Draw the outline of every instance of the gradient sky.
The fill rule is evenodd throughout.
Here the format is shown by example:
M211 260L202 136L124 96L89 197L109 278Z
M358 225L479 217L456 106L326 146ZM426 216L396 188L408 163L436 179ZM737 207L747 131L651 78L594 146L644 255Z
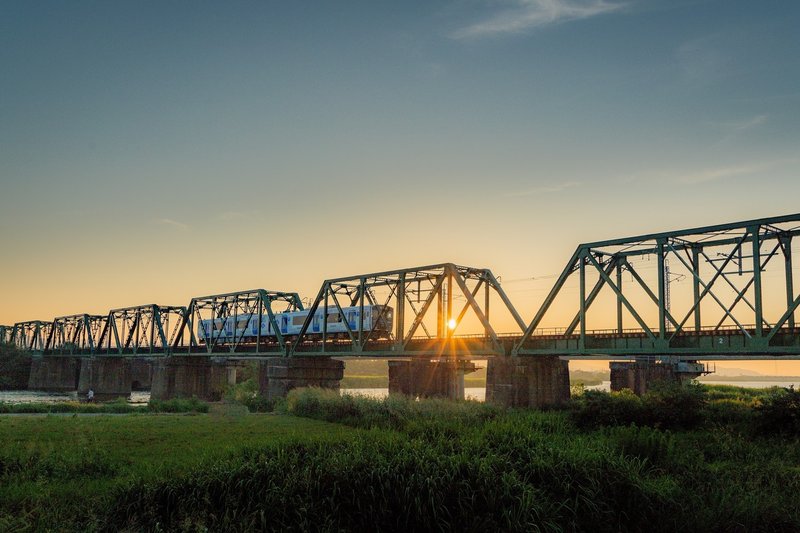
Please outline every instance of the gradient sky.
M322 2L6 1L0 4L0 244L2 254L0 324L152 302L183 306L193 296L258 287L314 295L325 278L446 261L489 268L507 280L558 273L579 242L797 212L800 193L800 3L794 1L678 0L490 0ZM542 290L507 290L529 321Z

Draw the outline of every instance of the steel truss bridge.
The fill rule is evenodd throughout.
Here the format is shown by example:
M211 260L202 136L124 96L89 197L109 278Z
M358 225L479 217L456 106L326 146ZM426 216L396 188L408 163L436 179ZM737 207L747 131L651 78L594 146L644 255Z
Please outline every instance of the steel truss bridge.
M492 271L447 263L325 280L312 303L306 309L297 293L259 289L193 298L187 306L144 305L110 310L107 315L81 314L0 326L0 339L32 353L51 356L96 356L119 357L180 355L245 358L280 356L462 357L502 355L535 356L551 355L598 359L652 357L678 360L717 359L800 358L800 335L794 318L800 299L794 291L792 242L800 230L799 214L580 244L530 322L523 320ZM274 336L243 330L227 337L205 338L198 326L205 320L242 322L270 323ZM343 317L347 308L359 308L357 322L343 321L345 332L330 332L328 317L322 321L321 331L312 330L312 316L324 309L326 316ZM365 327L364 309L374 305L378 315L394 310L391 332ZM308 311L298 334L281 334L277 321L283 312ZM565 328L543 328L548 315L572 316ZM516 331L497 333L498 315ZM589 327L599 317L604 329ZM466 327L478 333L462 334Z

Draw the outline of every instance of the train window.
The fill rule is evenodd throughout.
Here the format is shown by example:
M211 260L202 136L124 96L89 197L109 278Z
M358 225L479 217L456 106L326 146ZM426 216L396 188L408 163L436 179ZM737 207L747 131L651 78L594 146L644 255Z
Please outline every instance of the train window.
M224 325L223 321L215 321L214 324L214 330L219 331L220 331L223 329Z
M237 329L244 329L246 328L248 324L248 320L246 319L242 319L237 322Z
M334 323L340 323L342 322L342 318L340 314L338 313L329 313L327 316L327 321L329 324Z
M304 323L307 316L308 315L301 315L299 316L293 316L292 319L292 325L295 326L302 326Z

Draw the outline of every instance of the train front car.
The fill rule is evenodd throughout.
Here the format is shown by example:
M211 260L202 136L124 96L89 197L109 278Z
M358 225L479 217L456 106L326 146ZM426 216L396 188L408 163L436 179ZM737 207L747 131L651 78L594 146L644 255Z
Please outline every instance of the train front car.
M393 327L393 308L388 306L379 305L370 306L372 317L371 318L373 337L371 338L380 339L389 339L391 335Z
M335 307L328 307L327 312L320 309L316 311L305 333L312 338L321 338L324 328L328 337L332 339L349 339L348 329L355 334L360 328L373 340L389 339L391 335L393 323L393 310L390 306L374 305L364 305L362 318L360 306L344 307L341 312ZM234 342L254 342L259 335L263 341L276 340L276 335L271 323L267 317L261 317L260 329L258 317L223 318L202 320L197 325L197 339L200 344ZM292 339L299 336L310 311L300 311L279 313L275 314L275 322L282 336Z

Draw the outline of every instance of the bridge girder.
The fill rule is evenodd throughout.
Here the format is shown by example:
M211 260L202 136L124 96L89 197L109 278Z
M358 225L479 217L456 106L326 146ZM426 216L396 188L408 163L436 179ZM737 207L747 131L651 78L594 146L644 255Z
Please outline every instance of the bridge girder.
M200 354L234 354L238 352L245 352L256 355L263 354L286 355L289 341L281 333L276 320L276 314L282 312L303 311L303 305L297 292L274 291L263 289L248 290L193 298L187 308L178 334L171 345L173 353ZM264 324L265 317L276 337L262 336L260 326L254 334L249 334L244 327L240 334L237 328L233 329L231 336L216 334L217 329L211 328L207 339L204 328L198 327L206 320L212 320L223 326L230 320L234 324L255 319L257 324Z
M103 315L76 314L68 316L58 317L53 320L44 348L45 353L62 355L71 354L89 354L94 355L99 345L100 336L105 326L108 317Z
M798 352L800 341L795 334L795 313L800 301L794 290L792 240L800 231L800 214L791 215L588 243L579 245L512 352L519 355L547 353L591 354L624 353L624 347L597 345L598 334L587 329L587 313L604 290L610 290L616 306L606 313L617 318L617 327L612 331L619 339L630 333L644 337L633 350L643 354L674 355L695 351L699 356L704 348L687 346L686 338L720 335L719 344L728 346L722 338L733 332L745 340L733 352L758 354ZM555 332L539 329L546 314L558 303L566 283L574 277L578 278L578 302L573 319L559 335L563 344L557 351L552 343ZM765 273L768 267L774 267L778 256L784 260L776 267L782 279L783 307L773 321L768 320L764 311ZM677 270L670 270L668 260L677 263L679 275L691 281L691 294L685 314L676 314L670 307L670 285ZM655 275L646 279L635 264L637 259L655 256ZM723 315L704 325L705 310L712 300L715 313ZM627 331L624 326L624 318L632 319L637 327ZM623 284L623 273L631 274L631 286ZM630 295L637 291L642 297L637 301Z
M52 323L38 320L19 322L14 325L11 336L11 342L17 346L20 350L28 351L34 353L43 353L48 338L52 327Z
M432 265L337 278L324 281L292 346L291 355L381 355L466 356L475 354L493 355L506 353L506 343L502 342L490 321L489 310L490 295L497 296L522 331L525 324L490 270L443 263ZM339 319L347 333L334 335L328 332L329 316L344 317L344 307L355 307L359 308L357 323ZM484 332L468 340L455 337L456 330L466 315L472 314ZM388 309L394 309L394 319L391 331L380 330L376 327ZM373 315L369 329L364 327L364 310L367 305L377 306L377 316ZM318 334L309 329L319 308L326 310ZM465 299L458 313L454 309L456 297ZM433 316L434 301L436 305L434 324L429 329L425 322ZM483 289L483 305L478 302ZM425 336L414 337L421 330ZM375 294L380 288L383 298Z
M167 355L185 315L186 308L181 306L164 306L156 304L143 305L114 309L109 312L97 343L97 351L106 355Z

